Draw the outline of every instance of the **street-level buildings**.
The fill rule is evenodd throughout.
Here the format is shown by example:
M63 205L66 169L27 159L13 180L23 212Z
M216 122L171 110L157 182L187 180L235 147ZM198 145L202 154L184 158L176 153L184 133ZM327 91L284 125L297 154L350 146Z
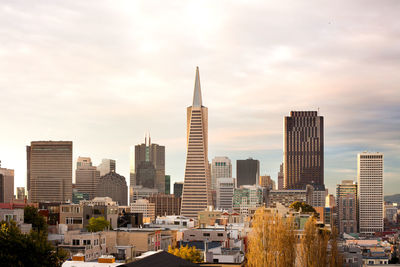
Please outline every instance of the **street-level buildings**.
M71 141L33 141L30 146L27 146L27 181L28 197L31 202L36 202L53 201L64 202L72 199L72 153L73 145Z

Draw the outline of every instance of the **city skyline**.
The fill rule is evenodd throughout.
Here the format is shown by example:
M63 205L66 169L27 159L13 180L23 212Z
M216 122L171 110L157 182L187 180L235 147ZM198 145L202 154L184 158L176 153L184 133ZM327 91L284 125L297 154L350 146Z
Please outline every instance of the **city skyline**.
M1 4L0 17L3 25L9 25L0 39L0 67L3 77L0 81L0 91L6 104L0 108L6 131L0 133L0 157L2 167L15 170L15 187L26 186L26 163L25 146L36 140L65 140L74 142L73 163L79 156L92 158L94 165L98 165L102 158L116 159L120 175L129 177L129 147L142 140L145 132L150 132L155 141L166 146L166 173L171 174L171 183L183 181L186 155L185 108L192 98L193 70L197 64L202 68L203 99L209 110L209 159L219 156L228 156L232 161L235 178L236 160L251 157L260 161L260 175L269 174L275 181L283 156L283 118L293 110L319 110L325 121L325 183L331 193L335 193L335 185L346 179L357 180L357 154L363 151L377 151L385 153L384 194L392 194L400 191L397 181L400 177L399 133L400 129L400 79L397 75L400 37L395 2L388 6L372 2L368 5L357 1L350 3L329 4L324 8L316 2L296 3L287 8L283 4L259 6L233 4L226 11L223 4L196 3L192 2L169 9L163 14L146 6L134 6L125 2L111 7L99 2L94 13L85 3L63 5L19 3ZM164 27L175 27L168 37L162 34ZM109 28L100 18L112 16ZM28 26L20 26L10 21L18 21ZM111 35L114 43L107 41ZM204 16L210 21L204 24ZM179 20L187 20L186 26Z

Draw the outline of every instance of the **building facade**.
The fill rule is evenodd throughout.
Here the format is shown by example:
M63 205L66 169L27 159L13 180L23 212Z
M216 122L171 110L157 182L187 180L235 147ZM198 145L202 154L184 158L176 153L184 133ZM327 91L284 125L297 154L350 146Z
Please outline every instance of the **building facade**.
M275 181L273 181L269 175L262 175L264 176L260 176L259 181L259 185L268 189L272 190L276 190Z
M174 185L174 193L175 197L180 197L182 196L183 186L183 182L175 182Z
M134 159L131 153L131 166L135 168L131 170L131 176L132 180L130 182L132 188L138 185L149 188L155 188L161 193L165 192L165 146L160 146L160 145L151 143L151 139L149 135L149 138L145 137L145 142L141 144L135 146Z
M20 200L24 200L26 196L25 189L25 187L17 187L17 199Z
M158 193L159 194L153 194L148 197L145 198L148 199L150 203L154 203L155 205L155 216L179 215L180 213L181 203L181 199L180 197L176 198L174 195Z
M98 171L96 167L92 165L91 159L87 157L85 158L79 157L77 163L76 174L76 178L75 189L77 189L79 193L84 193L88 194L89 199L93 199L96 194L96 188L98 183L100 179L100 171Z
M10 169L2 168L0 166L0 203L11 203L14 197L14 170Z
M217 186L217 179L220 178L231 178L232 176L232 167L231 160L227 157L216 157L212 160L211 169L211 188L212 190L216 190Z
M155 203L151 203L149 200L145 199L139 199L132 203L131 204L131 212L134 213L142 213L143 215L143 219L148 218L151 220L149 221L154 221L156 216L155 213L156 213L155 208Z
M277 177L278 175L277 179L278 181L278 188L276 189L281 190L285 189L284 188L284 177L283 162L280 166L280 172L279 170Z
M289 116L285 117L284 122L284 189L304 189L307 184L313 184L324 185L324 136L323 117L318 115L318 111L292 111Z
M236 171L237 177L237 187L239 187L243 185L258 185L259 183L260 169L260 165L259 161L251 158L244 160L237 160L236 168L237 172Z
M359 224L359 232L363 234L372 234L376 232L383 232L383 203L383 169L384 157L382 153L374 153L364 152L358 154L357 174L358 194Z
M338 201L337 211L338 217L339 233L356 233L357 231L357 213L356 204L357 200L356 195L352 194L347 194L339 197L337 203Z
M28 197L31 202L36 202L53 201L64 202L72 199L72 159L73 145L71 141L32 141L31 146L27 146L27 177Z
M120 205L128 205L128 191L126 181L124 177L114 172L110 172L100 178L96 188L96 197L110 197Z
M103 176L111 172L116 172L116 161L112 159L102 159L102 163L97 167L97 170L100 172L100 176Z
M262 187L255 185L243 185L239 187L241 188L236 188L234 191L233 202L233 208L238 211L242 214L249 214L248 210L251 208L256 208L262 206L264 202L264 191Z
M233 178L218 178L217 182L216 195L216 207L220 209L227 210L232 210L233 206L233 198L235 187L235 179Z
M208 109L202 105L201 89L200 84L199 70L197 66L193 102L192 106L187 108L187 153L182 200L181 215L193 218L197 218L197 212L205 209L207 206L212 205L210 172L208 158Z

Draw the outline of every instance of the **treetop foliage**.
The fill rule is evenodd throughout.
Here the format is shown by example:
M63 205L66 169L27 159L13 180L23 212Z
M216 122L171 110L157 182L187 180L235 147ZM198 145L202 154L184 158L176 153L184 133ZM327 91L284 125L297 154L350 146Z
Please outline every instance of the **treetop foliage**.
M198 250L194 246L189 248L189 247L187 244L186 246L182 246L179 248L177 248L173 249L170 245L168 248L168 252L176 256L186 260L190 261L194 263L199 263L203 262L202 255L202 253Z
M110 227L110 224L103 216L95 218L95 217L90 218L89 223L87 227L87 230L90 232L97 232L102 231Z

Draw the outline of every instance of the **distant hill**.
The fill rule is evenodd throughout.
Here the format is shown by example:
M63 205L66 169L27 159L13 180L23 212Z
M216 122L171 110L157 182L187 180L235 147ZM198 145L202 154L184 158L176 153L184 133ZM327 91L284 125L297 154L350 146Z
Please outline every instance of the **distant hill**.
M384 201L395 203L400 203L400 194L394 194L396 195L384 196Z

